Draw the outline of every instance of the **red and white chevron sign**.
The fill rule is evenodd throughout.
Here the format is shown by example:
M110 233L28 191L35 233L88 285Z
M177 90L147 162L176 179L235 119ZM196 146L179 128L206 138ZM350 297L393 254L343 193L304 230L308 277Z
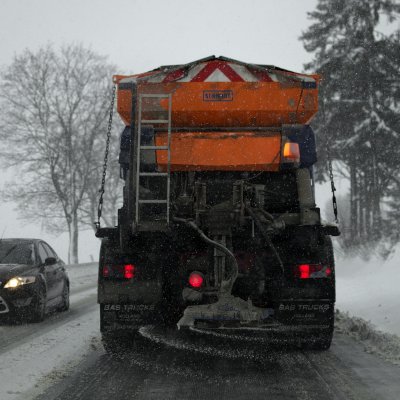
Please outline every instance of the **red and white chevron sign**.
M277 67L243 63L239 61L218 57L211 56L211 57L190 63L190 64L161 67L152 71L136 75L130 78L122 80L125 82L132 80L139 80L143 82L154 83L185 82L268 82L291 83L299 83L311 88L316 84L316 80L308 75L300 74L284 70Z
M187 82L241 82L268 81L272 81L268 73L253 74L248 67L234 63L218 60L214 60L212 61L200 63L187 70L183 68L179 69L167 74L162 80L162 82L170 82L174 81Z

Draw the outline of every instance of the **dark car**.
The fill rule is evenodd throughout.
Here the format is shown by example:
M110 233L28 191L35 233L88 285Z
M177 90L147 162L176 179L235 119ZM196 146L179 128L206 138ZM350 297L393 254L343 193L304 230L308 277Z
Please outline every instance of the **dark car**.
M36 239L0 239L0 317L19 318L25 318L37 322L42 321L48 311L57 310L64 311L69 309L69 279L65 269L65 265L55 252L46 242Z

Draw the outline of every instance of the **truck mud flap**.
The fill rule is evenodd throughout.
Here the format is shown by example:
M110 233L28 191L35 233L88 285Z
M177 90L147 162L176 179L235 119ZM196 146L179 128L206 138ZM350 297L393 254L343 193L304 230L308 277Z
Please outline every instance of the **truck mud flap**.
M100 304L100 329L102 333L120 330L137 330L141 325L156 323L159 319L159 313L156 305L152 304L148 305L142 304Z
M332 325L334 313L334 303L331 301L299 300L284 300L274 305L274 316L276 320L285 325L305 325L326 326L328 327Z

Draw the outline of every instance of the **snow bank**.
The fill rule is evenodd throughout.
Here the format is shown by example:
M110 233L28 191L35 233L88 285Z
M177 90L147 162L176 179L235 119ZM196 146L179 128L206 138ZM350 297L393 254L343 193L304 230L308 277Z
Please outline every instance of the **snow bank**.
M75 264L67 265L66 268L70 281L71 293L81 290L85 287L92 286L97 286L98 272L98 263L86 263L82 264Z
M70 374L81 360L95 348L100 347L98 328L98 314L96 310L54 330L38 337L1 355L2 364L0 368L2 400L27 399L36 396L61 377Z
M363 260L359 257L349 258L343 258L337 257L336 263L337 293L337 301L336 305L339 310L346 312L351 316L357 316L371 322L378 329L390 333L400 335L400 247L399 245L391 258L385 262L377 257L373 257L368 261Z
M367 352L377 354L386 360L398 365L400 365L400 337L396 335L377 331L371 323L361 318L354 317L350 317L348 313L343 313L337 310L335 317L335 332L343 333L352 337L363 344Z

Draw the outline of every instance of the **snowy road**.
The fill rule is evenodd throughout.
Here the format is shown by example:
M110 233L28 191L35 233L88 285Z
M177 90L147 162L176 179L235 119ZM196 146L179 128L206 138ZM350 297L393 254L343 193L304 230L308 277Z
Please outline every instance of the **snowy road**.
M153 327L143 327L136 341L128 346L120 358L106 355L100 343L98 328L98 312L95 295L96 269L90 265L70 272L72 283L71 308L69 312L49 316L44 323L12 326L0 326L0 400L24 400L131 399L267 399L390 399L400 399L400 368L365 352L362 346L347 336L337 333L331 350L324 352L304 352L293 348L281 349L278 345L258 338L232 337L196 332L185 333Z
M282 351L274 346L267 346L263 348L261 343L247 342L205 336L181 338L174 332L158 332L147 328L142 330L141 336L135 345L120 358L113 358L106 355L101 351L94 352L79 366L74 374L52 387L38 398L42 400L55 399L65 400L88 399L179 399L267 399L358 399L398 399L400 391L399 376L399 369L389 365L367 354L353 341L341 336L336 337L332 350L325 353L302 352L294 349Z

